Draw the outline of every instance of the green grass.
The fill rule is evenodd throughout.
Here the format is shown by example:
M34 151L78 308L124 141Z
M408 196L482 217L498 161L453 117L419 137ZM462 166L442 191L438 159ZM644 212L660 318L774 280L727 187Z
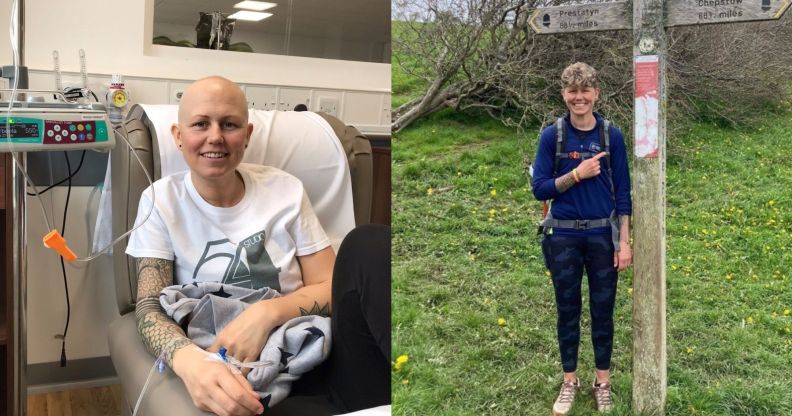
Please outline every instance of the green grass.
M562 377L555 333L555 306L552 287L542 262L536 228L542 210L534 199L522 167L523 153L535 153L536 132L521 135L486 117L443 111L415 124L393 138L393 358L407 354L410 360L392 373L394 415L548 415ZM666 413L670 415L792 415L792 315L783 314L792 307L792 169L792 116L769 116L762 129L737 131L699 123L670 138L667 172L667 271L668 393ZM632 271L621 273L616 304L612 379L617 405L614 415L631 415L631 345ZM590 384L594 371L587 304L584 300L579 370L584 383ZM584 389L571 415L594 415L590 389Z

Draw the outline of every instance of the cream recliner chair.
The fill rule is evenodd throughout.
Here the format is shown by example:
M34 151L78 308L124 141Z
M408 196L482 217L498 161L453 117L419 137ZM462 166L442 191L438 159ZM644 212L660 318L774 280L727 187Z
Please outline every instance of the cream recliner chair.
M372 191L371 147L367 139L356 129L329 115L318 113L250 110L250 121L255 128L243 161L278 167L301 179L318 216L336 251L342 239L355 225L369 223ZM134 260L125 254L127 239L114 246L113 262L118 306L121 317L111 324L108 335L110 355L124 391L124 414L131 414L155 358L146 350L138 335L134 311L137 287L137 276ZM169 128L177 118L177 106L173 105L133 106L125 123L130 141L154 180L187 168L173 141ZM125 144L120 141L111 153L113 235L121 235L134 225L140 194L149 184L139 164ZM138 411L141 416L169 415L174 416L207 414L196 409L183 383L171 370L167 369L161 374L154 372Z

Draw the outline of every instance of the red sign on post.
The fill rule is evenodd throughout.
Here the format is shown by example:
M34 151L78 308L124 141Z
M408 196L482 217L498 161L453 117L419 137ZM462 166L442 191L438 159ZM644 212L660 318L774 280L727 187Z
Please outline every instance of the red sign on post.
M643 55L634 57L635 91L635 122L634 126L635 136L635 156L642 158L656 158L658 154L659 120L659 60L657 55Z

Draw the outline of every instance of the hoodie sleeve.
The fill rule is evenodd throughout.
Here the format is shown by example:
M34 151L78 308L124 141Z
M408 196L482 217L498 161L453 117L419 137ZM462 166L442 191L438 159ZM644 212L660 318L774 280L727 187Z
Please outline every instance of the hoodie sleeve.
M612 165L615 197L615 205L616 215L632 215L631 184L626 147L623 136L620 130L614 127L611 134L612 150L611 161Z
M540 137L537 151L533 166L532 187L533 193L536 199L541 201L553 199L560 195L555 186L555 178L553 174L555 162L555 154L556 126L553 124L544 129Z

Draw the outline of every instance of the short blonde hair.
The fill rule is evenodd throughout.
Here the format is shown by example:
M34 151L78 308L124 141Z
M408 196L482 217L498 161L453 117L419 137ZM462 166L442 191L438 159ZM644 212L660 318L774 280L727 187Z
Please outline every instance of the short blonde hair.
M573 87L578 87L582 88L587 87L599 88L599 83L597 77L597 72L594 68L587 64L582 62L577 62L570 65L563 70L561 77L561 84L562 88Z

